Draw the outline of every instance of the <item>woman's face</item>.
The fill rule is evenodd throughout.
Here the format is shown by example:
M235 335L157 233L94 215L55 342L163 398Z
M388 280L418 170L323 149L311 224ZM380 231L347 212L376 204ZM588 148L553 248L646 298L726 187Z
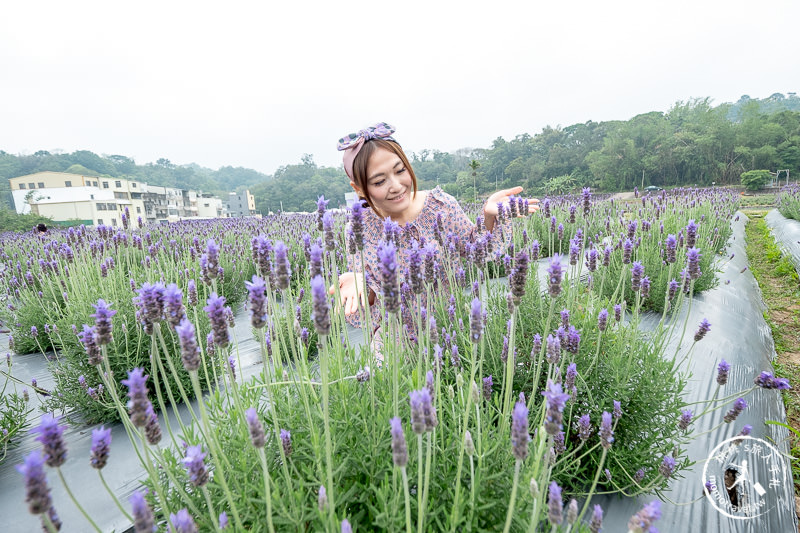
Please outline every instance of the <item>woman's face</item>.
M409 170L404 166L400 157L392 152L379 147L371 154L367 166L367 177L366 192L375 207L383 217L388 216L395 220L404 220L404 213L412 206L413 192L413 184Z

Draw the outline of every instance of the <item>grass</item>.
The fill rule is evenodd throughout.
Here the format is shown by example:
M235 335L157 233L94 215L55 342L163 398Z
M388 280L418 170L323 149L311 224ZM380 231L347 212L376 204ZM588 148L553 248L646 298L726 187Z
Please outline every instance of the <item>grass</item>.
M800 381L800 280L793 265L777 246L763 217L763 212L753 212L748 214L751 218L746 227L747 251L751 270L759 284L766 305L765 320L771 328L777 354L777 359L773 365L777 376L788 378L795 388L783 392L783 399L786 407L788 424L793 428L800 428L800 391L797 386ZM793 478L796 496L800 496L800 433L793 430L791 437L792 454L795 458L792 464Z

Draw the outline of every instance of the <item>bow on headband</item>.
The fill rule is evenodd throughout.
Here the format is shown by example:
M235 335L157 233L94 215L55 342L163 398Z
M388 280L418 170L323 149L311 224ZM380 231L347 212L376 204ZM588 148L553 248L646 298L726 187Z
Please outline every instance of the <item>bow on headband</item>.
M395 132L394 127L386 123L382 122L361 130L357 133L352 133L338 140L337 149L344 152L343 157L344 170L350 179L353 179L353 161L365 142L369 140L378 138L397 142L390 135Z

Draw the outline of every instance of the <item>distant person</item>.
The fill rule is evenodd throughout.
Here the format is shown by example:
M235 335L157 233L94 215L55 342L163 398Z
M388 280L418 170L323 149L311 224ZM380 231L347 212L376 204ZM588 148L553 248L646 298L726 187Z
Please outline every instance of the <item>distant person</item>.
M38 234L42 234L46 233L48 229L46 225L44 223L40 223L36 226L37 232Z

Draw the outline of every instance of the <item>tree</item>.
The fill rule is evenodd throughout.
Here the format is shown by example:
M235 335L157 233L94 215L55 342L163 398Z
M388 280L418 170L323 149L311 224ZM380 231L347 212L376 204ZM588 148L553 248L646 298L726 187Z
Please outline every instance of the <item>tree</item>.
M744 172L741 176L741 181L747 190L754 191L759 190L764 187L771 177L770 170L750 170L752 171Z
M473 179L473 189L474 201L477 201L477 185L476 180L477 174L477 170L480 166L480 164L477 160L473 159L469 165L470 169L472 170L471 175Z

